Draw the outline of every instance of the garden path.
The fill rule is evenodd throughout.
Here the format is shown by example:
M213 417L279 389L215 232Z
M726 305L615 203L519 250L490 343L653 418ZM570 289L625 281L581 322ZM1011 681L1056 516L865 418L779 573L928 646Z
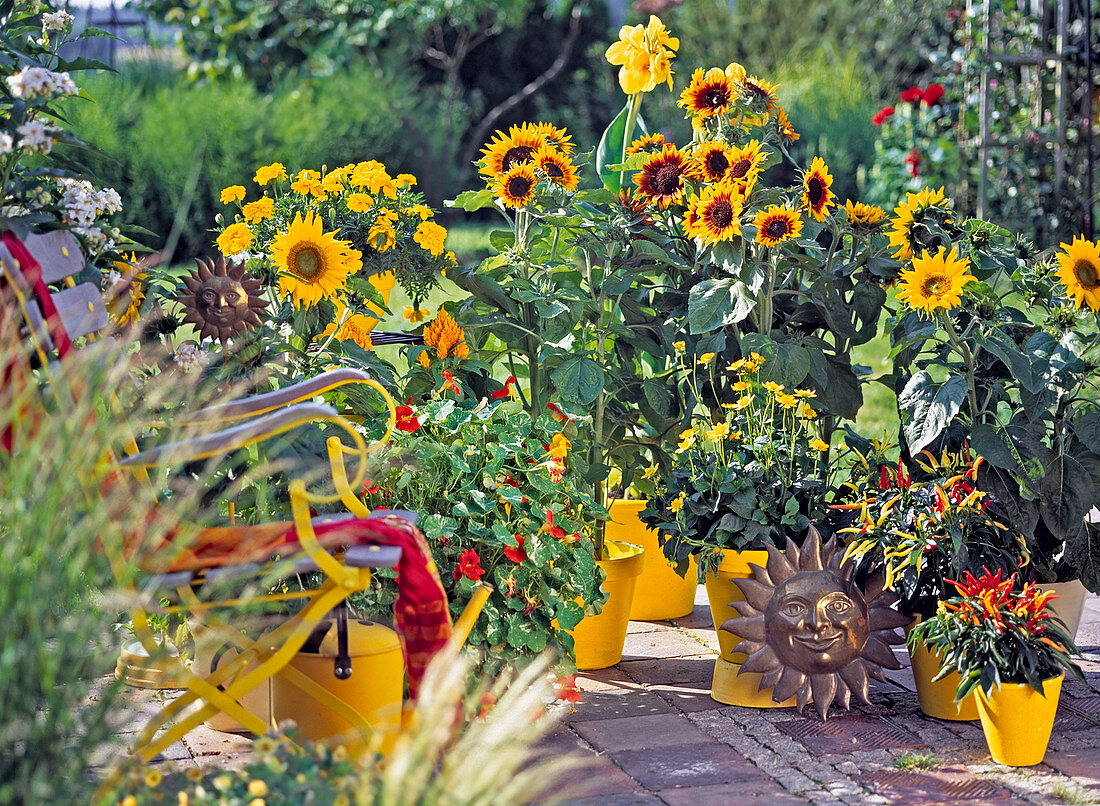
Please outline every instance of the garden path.
M622 662L613 668L578 675L583 698L542 745L547 753L576 753L591 757L593 768L567 802L576 806L707 806L711 804L811 804L823 806L846 804L1043 804L1100 802L1100 598L1090 597L1078 638L1088 683L1067 679L1051 744L1043 765L1013 770L990 761L979 724L940 721L921 715L909 670L888 673L889 684L872 683L870 706L854 705L850 715L834 707L825 727L809 709L801 716L792 709L749 709L722 705L709 698L709 682L718 645L702 588L693 614L670 622L631 622ZM248 739L201 728L163 754L165 766L241 766L249 760ZM158 706L153 693L134 689L124 693L132 707L125 731L136 731ZM898 654L908 663L904 647Z

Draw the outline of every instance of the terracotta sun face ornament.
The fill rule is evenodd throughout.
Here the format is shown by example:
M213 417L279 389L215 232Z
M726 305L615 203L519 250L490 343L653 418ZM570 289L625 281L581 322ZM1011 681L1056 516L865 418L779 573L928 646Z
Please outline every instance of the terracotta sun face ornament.
M788 538L786 552L768 545L769 558L765 568L749 564L755 573L751 579L735 580L747 600L732 605L743 616L725 622L721 628L744 639L733 651L749 654L740 670L762 674L760 690L774 686L773 699L780 703L796 694L799 711L811 698L823 721L833 699L847 709L853 694L868 705L869 678L886 681L881 668L901 669L889 645L905 641L894 630L910 620L890 608L897 596L883 589L877 578L865 594L852 580L854 565L843 562L834 538L822 547L820 535L812 526L801 550Z
M260 314L270 303L260 296L260 282L250 277L242 264L227 267L223 256L215 262L196 258L197 268L182 279L189 292L178 299L188 314L184 321L195 324L199 329L199 336L217 338L224 346L230 337L242 334L260 325Z

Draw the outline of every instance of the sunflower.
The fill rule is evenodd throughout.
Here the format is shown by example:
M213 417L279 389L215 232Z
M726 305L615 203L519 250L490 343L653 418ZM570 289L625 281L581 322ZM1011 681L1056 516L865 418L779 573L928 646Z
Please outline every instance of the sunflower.
M512 126L506 136L501 130L494 134L494 138L482 151L483 157L480 164L479 172L490 179L499 179L514 167L530 163L534 154L547 143L546 137L532 126L526 123L519 126Z
M941 247L933 257L924 249L922 256L913 258L913 269L902 271L900 278L903 287L897 296L900 301L905 301L912 309L921 309L930 313L940 308L949 310L960 305L963 286L976 279L968 273L970 262L968 258L959 258L954 247L948 253Z
M754 139L742 147L733 146L729 148L728 155L730 162L727 178L741 184L746 189L746 196L750 193L761 170L766 157L760 142Z
M740 216L743 208L744 198L742 187L730 182L720 182L706 188L698 195L691 198L684 219L685 232L709 244L727 241L740 236Z
M827 209L835 203L834 195L831 190L832 178L823 160L819 157L814 157L809 171L804 175L802 201L813 218L819 221L825 221Z
M801 233L803 224L799 210L773 205L768 208L757 212L753 222L757 228L756 242L766 247L774 247L787 240L797 238Z
M684 89L677 103L692 115L704 118L720 115L727 112L736 94L736 90L733 82L721 68L711 68L710 70L696 69L688 86Z
M572 154L575 148L572 138L565 127L557 127L550 123L540 122L536 124L527 124L529 129L543 138L546 143L551 145L564 154L568 155Z
M1094 313L1100 311L1100 243L1086 240L1083 236L1078 236L1070 243L1061 243L1062 252L1057 255L1059 270L1058 274L1068 293L1079 309L1085 303Z
M732 164L731 151L725 144L718 141L704 141L695 147L693 155L693 176L703 182L717 182L726 178Z
M918 193L908 193L905 201L899 204L894 211L895 216L891 222L893 229L888 233L889 245L896 248L892 256L900 260L905 260L913 257L913 230L915 224L922 223L927 219L941 225L951 221L953 216L952 211L948 208L943 188L934 191L928 188L922 190Z
M741 87L742 95L746 99L747 105L752 111L766 115L780 108L776 96L777 85L771 84L755 76L747 76L741 80Z
M343 289L349 275L359 270L362 265L360 252L350 248L349 244L336 238L336 232L324 232L320 217L308 212L304 220L299 212L285 231L275 234L270 255L280 272L279 281L281 294L292 297L295 307L309 307Z
M638 190L660 209L666 209L673 204L682 202L685 190L685 176L691 169L689 157L671 144L666 144L660 152L650 157L643 165L640 171L631 178L638 186Z
M113 261L115 269L110 275L117 278L108 290L107 312L118 327L123 328L136 322L139 318L141 305L145 297L144 288L147 275L139 270L135 264L135 256L131 254L129 260Z
M792 125L785 109L781 107L777 111L777 116L776 123L778 132L780 136L791 142L797 141L800 136L795 130Z
M645 135L634 140L626 150L628 156L644 151L649 152L660 151L667 142L661 132L649 135Z
M562 153L552 146L546 145L536 151L532 158L536 168L540 171L553 183L569 191L575 190L578 184L578 179L576 169L569 157Z
M877 231L885 221L885 211L874 205L846 200L845 206L849 227L856 232L867 233Z
M518 163L499 177L491 190L507 207L516 208L524 207L533 200L537 179L533 165L529 163Z

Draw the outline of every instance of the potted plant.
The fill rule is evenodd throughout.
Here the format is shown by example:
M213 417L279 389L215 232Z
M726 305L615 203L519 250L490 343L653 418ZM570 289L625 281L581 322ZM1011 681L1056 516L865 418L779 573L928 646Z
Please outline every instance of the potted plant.
M1017 531L991 516L991 496L977 487L982 458L970 459L967 454L944 454L937 458L926 451L916 458L911 474L900 460L894 468L883 461L884 445L878 444L854 467L853 478L841 486L842 503L831 504L838 530L848 543L844 558L855 558L859 574L880 574L884 579L884 587L898 593L898 610L918 623L936 613L940 601L954 592L950 580L991 567L1009 574L1025 561L1025 544ZM979 718L973 700L955 701L954 693L959 681L950 674L939 675L939 662L922 641L909 642L913 670L921 711L933 717L951 720L971 720Z
M786 545L787 537L802 537L810 523L823 515L828 468L825 460L828 444L821 439L820 420L812 406L814 391L806 389L787 390L781 385L764 380L767 361L753 353L726 368L738 379L731 384L738 396L722 406L723 416L716 421L702 405L682 432L670 466L662 475L663 483L642 513L643 520L662 534L665 557L683 568L691 555L697 557L699 573L706 586L715 628L739 615L731 604L744 598L733 580L751 578L750 564L767 565L766 545ZM738 673L745 656L733 653L737 640L731 632L718 631L721 654L716 663L712 686L712 698L730 704L773 707L770 690L758 691L760 674ZM682 371L687 383L697 395L700 380L716 378L715 355L683 356Z
M1042 762L1054 722L1062 681L1067 669L1083 680L1082 672L1070 657L1078 652L1062 623L1050 614L1047 605L1054 594L1040 592L1032 582L1016 590L1017 574L1003 577L985 570L977 577L967 571L963 580L951 583L956 593L938 605L936 613L911 630L909 642L922 641L942 655L940 678L954 671L961 677L954 696L960 701L973 694L991 755L998 763L1014 766L1030 766Z
M1080 579L1086 588L1100 591L1100 530L1086 519L1100 488L1100 412L1094 401L1099 372L1094 357L1100 299L1100 244L1077 237L1051 254L1036 254L1029 243L988 222L974 219L960 221L940 189L910 193L895 212L890 235L895 257L905 262L898 298L904 305L890 321L894 356L893 378L902 425L903 456L912 456L925 449L958 451L965 442L984 459L976 485L992 495L991 515L1017 528L1026 541L1029 580L1045 583Z

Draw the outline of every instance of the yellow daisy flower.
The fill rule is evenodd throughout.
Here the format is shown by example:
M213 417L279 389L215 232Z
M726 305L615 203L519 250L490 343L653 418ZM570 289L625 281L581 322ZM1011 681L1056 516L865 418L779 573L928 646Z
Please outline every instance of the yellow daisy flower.
M811 449L819 451L827 451L829 448L829 444L818 438L811 439L808 444Z

